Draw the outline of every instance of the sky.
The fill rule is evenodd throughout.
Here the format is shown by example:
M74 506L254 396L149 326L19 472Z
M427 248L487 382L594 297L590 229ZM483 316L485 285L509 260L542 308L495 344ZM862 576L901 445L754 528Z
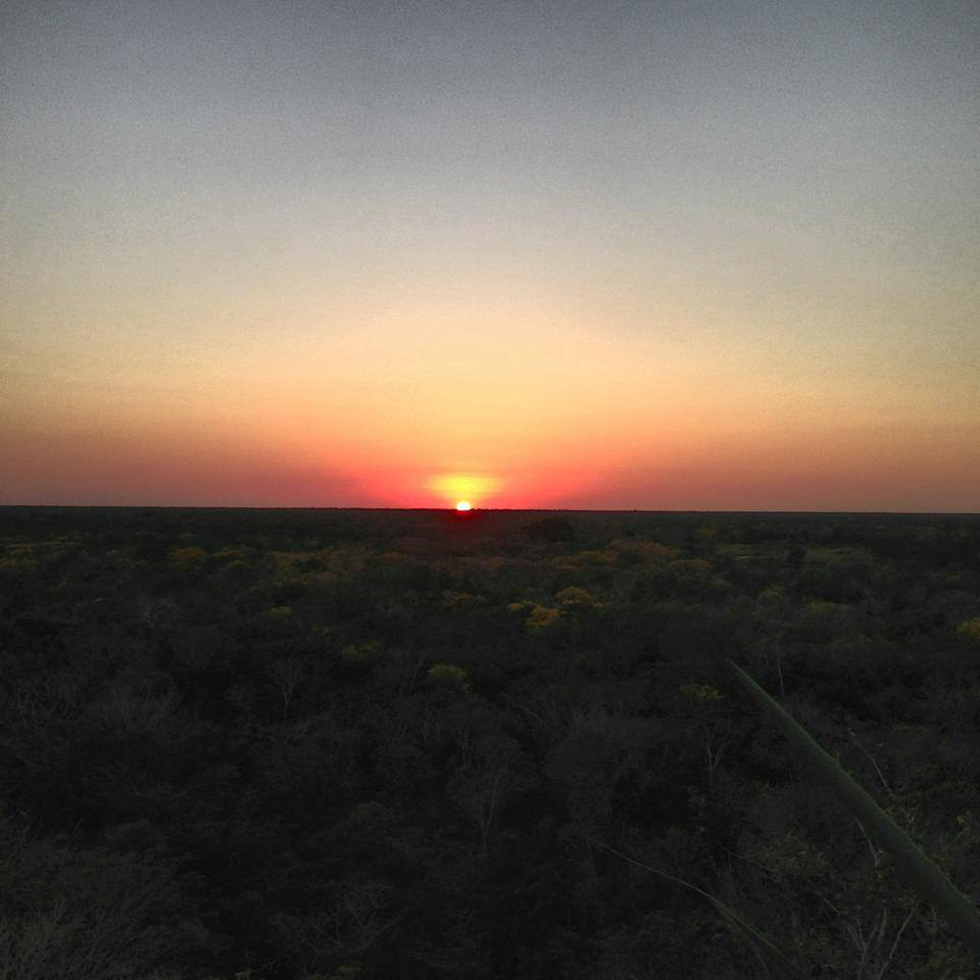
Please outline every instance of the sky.
M512 0L357 2L75 2L9 0L0 7L0 504L444 507L466 498L478 507L719 510L980 511L980 9L973 2Z

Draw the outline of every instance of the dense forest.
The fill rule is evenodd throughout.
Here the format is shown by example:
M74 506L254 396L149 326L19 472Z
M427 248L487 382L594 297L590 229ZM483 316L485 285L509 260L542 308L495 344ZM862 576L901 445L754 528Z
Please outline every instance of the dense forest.
M765 966L702 892L739 911L812 978L969 980L976 965L940 916L907 887L859 822L819 783L731 673L732 659L774 695L974 900L980 897L980 516L2 508L0 516L0 972L2 980L416 980L735 978L766 976Z

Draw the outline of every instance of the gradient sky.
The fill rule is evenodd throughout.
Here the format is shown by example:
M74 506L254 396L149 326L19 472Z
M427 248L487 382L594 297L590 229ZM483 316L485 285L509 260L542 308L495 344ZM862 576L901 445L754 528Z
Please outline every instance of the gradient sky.
M979 511L980 501L980 10L974 2L656 2L493 0L466 2L49 2L6 0L0 26L0 503L444 506L465 495L477 506L683 509Z

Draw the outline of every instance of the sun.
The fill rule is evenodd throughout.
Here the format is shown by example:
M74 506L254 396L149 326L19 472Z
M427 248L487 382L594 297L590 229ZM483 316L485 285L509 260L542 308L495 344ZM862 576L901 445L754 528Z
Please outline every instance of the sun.
M455 473L449 472L429 477L424 486L433 501L439 500L438 506L463 512L487 506L487 501L500 488L500 480L485 473Z

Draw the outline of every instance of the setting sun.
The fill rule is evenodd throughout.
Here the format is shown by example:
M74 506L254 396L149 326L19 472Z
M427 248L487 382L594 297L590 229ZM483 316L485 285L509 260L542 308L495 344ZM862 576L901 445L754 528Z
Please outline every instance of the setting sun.
M486 474L476 473L462 473L456 472L432 476L426 482L425 487L433 497L440 498L443 502L440 506L450 506L459 511L469 511L475 506L484 507L488 498L492 498L501 485L501 481Z

